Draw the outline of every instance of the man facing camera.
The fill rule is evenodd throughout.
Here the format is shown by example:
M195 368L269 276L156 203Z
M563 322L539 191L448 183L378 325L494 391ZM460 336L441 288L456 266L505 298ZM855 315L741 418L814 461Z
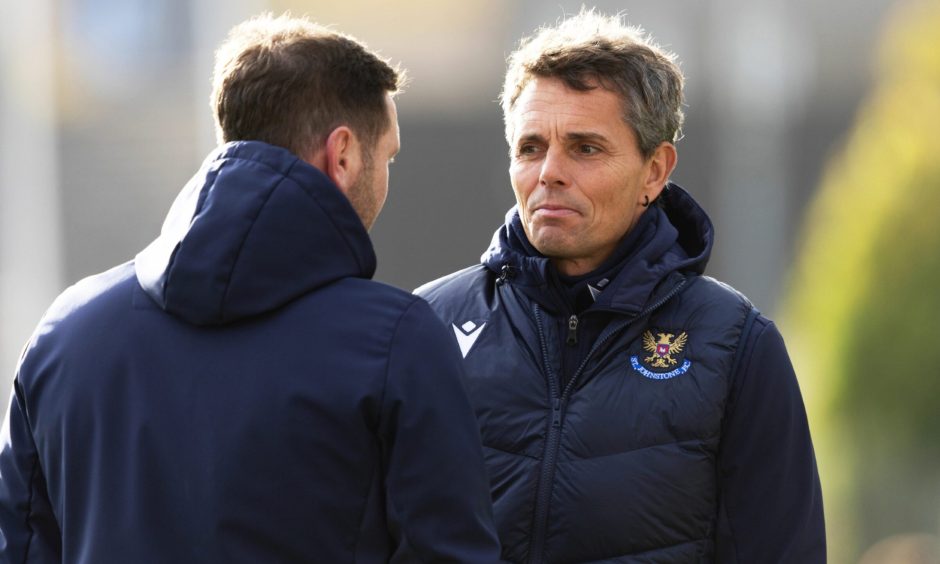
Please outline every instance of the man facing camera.
M481 427L496 523L506 561L524 563L631 562L813 563L825 561L824 524L817 469L800 391L779 331L743 295L703 274L715 238L710 219L687 191L668 181L677 161L683 78L673 56L621 20L584 11L554 27L540 30L511 55L501 99L512 164L509 171L516 202L479 264L426 285L417 291L453 329L464 356L467 387Z

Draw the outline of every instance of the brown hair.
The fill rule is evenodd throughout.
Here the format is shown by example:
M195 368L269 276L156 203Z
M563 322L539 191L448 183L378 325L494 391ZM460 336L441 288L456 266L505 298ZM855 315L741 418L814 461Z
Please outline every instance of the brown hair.
M563 20L554 27L542 27L532 36L521 41L518 49L510 55L501 100L506 128L507 141L512 142L510 115L521 92L534 77L555 78L562 80L569 88L584 91L600 86L620 95L624 108L623 119L636 133L641 153L648 158L662 141L676 142L681 135L683 77L673 54L660 48L642 29L625 25L619 16L608 17L583 8L579 14Z
M267 14L248 20L234 27L216 53L216 57L211 102L215 116L218 142L257 140L283 147L302 157L315 150L337 126L346 125L363 137L365 151L370 154L379 136L391 126L384 96L398 91L404 80L403 72L393 68L355 39L306 20L285 15L276 18Z

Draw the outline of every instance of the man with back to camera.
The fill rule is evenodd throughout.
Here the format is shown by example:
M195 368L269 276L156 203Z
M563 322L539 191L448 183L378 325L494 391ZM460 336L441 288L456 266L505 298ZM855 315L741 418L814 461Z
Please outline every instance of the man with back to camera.
M386 200L389 163L400 147L394 95L401 84L398 72L351 38L300 19L263 16L235 27L216 55L213 103L221 143L175 200L159 237L132 261L66 289L42 319L19 364L0 454L0 562L199 562L496 562L499 554L476 423L462 387L460 358L451 337L423 300L370 280L377 263L367 231Z
M739 292L702 274L715 237L709 218L688 193L670 181L682 118L682 76L673 56L657 46L640 30L587 10L551 28L540 29L511 55L501 99L511 156L510 179L517 201L479 264L428 284L417 290L454 331L464 357L467 387L480 424L503 559L522 563L628 562L815 563L826 561L821 494L813 449L798 384L780 334Z

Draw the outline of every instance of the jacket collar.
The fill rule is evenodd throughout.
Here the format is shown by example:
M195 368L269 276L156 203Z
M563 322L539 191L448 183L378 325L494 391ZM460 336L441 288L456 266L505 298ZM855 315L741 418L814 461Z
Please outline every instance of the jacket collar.
M626 236L620 245L629 245L634 248L617 250L625 257L616 275L599 295L593 307L636 315L659 294L669 290L661 287L665 282L674 283L689 273L702 273L709 258L713 242L713 226L704 211L687 192L677 185L670 182L660 197L663 207L653 207L645 213L653 215L646 221L639 237ZM517 208L513 207L507 214L504 225L495 233L490 246L480 259L485 266L504 279L511 278L512 283L548 309L557 309L557 301L549 287L553 268L549 259L537 251L528 240L522 227Z

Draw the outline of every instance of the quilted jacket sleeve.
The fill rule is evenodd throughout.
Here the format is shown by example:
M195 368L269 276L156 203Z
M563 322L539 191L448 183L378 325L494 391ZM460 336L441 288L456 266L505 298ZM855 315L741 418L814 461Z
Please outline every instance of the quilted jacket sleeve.
M796 377L781 335L772 323L759 316L744 340L723 427L719 458L720 490L717 561L725 563L790 563L813 564L826 562L826 552L822 497L814 452L803 402Z
M392 560L404 559L425 562L499 562L499 550L477 423L463 387L460 357L453 340L424 300L416 299L403 316L394 337L390 354L380 427L389 510L398 526L400 539L399 553Z

